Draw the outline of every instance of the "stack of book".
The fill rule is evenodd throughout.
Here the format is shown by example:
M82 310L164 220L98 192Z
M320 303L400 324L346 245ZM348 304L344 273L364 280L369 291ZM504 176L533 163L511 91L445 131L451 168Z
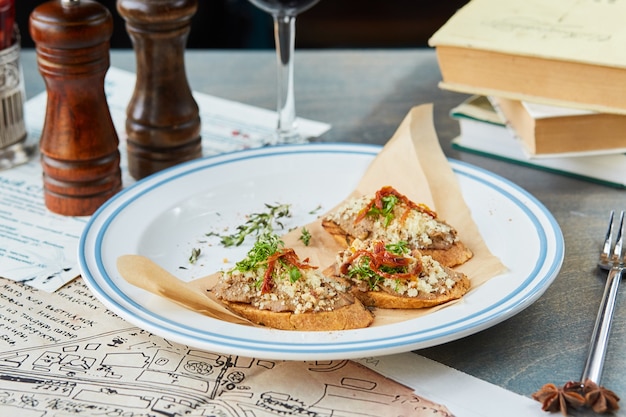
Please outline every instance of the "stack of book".
M626 60L626 24L626 1L612 0L552 0L545 2L522 0L471 0L431 37L429 44L435 48L442 75L441 88L475 95L452 110L452 116L460 121L461 135L453 143L456 147L620 187L626 187Z

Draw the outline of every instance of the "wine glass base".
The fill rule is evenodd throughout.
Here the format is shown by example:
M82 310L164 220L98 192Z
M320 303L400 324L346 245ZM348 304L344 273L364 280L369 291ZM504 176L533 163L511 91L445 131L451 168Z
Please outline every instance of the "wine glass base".
M37 151L37 143L27 143L27 141L23 141L12 145L3 149L0 149L0 171L12 168L16 166L24 164L30 161Z
M310 137L303 134L297 131L276 131L272 136L268 138L267 145L295 144L304 144L309 142Z

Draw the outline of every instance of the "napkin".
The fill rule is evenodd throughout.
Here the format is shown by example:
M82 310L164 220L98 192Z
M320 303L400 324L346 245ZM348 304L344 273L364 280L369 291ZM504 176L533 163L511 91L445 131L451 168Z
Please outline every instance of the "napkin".
M383 186L390 185L415 202L425 204L437 211L439 217L455 227L460 238L474 253L473 259L456 268L471 278L471 292L488 280L504 272L506 268L497 257L492 254L483 240L464 199L456 177L440 146L433 124L431 103L412 108L391 138L368 167L357 186L346 198L373 193ZM306 245L300 240L301 228L297 228L282 236L285 246L293 248L302 259L309 258L310 264L319 266L322 270L334 263L337 252L343 247L321 227L321 215L317 220L304 226L311 234L310 245ZM216 284L220 271L188 283L180 281L180 295L170 287L167 291L160 291L153 282L143 285L135 279L131 283L179 303L186 298L181 294L188 291L190 286L195 292L202 291L207 294L206 305L199 309L195 303L189 303L185 306L204 314L212 308L221 312L224 307L210 297L209 290ZM418 317L449 305L447 304L426 309L406 310L396 310L376 309L373 326L388 324ZM132 273L133 265L126 262L126 275Z

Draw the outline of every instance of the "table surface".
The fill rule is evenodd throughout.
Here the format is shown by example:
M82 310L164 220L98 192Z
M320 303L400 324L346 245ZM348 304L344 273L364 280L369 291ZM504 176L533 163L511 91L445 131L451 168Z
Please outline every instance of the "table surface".
M609 210L626 208L626 191L612 188L454 150L449 143L459 132L458 123L449 117L449 111L467 96L439 89L440 74L435 56L432 50L398 50L304 50L296 52L295 75L297 112L299 116L332 124L332 129L318 140L326 142L353 142L383 145L392 135L412 106L433 102L435 127L446 156L481 167L510 180L532 194L548 208L561 227L565 242L565 257L560 274L539 300L515 316L488 329L456 341L418 351L422 355L527 397L547 382L559 384L580 378L591 333L606 277L595 265L602 234L605 228ZM275 107L275 59L272 51L205 51L191 50L186 52L186 68L190 85L193 90L269 109ZM618 300L602 383L626 399L626 303L622 290ZM22 61L28 98L44 90L45 86L37 68L35 52L26 49ZM134 71L135 63L133 51L112 50L111 66Z

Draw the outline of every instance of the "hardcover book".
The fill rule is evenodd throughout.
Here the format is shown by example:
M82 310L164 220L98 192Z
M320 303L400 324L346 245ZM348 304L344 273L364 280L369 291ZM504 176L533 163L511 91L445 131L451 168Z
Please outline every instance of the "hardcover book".
M490 97L490 101L503 120L515 133L520 139L525 151L531 156L538 157L571 156L597 154L626 153L626 115L595 112L591 111L546 105L497 97Z
M498 116L487 98L483 96L473 96L451 110L451 117L458 120L461 134L452 141L452 147L455 149L509 162L587 181L618 188L626 188L626 154L591 155L583 156L532 158L525 152L520 141L512 131Z
M626 25L623 20L626 15L626 0L559 0L539 1L517 0L472 0L448 20L429 40L429 45L435 47L442 76L441 88L466 93L502 97L567 107L577 107L595 111L626 114Z

